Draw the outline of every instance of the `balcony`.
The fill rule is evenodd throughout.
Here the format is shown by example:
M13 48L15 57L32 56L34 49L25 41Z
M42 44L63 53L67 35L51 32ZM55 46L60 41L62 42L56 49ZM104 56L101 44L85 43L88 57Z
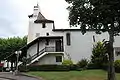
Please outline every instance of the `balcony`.
M63 46L59 47L45 47L45 52L64 52Z

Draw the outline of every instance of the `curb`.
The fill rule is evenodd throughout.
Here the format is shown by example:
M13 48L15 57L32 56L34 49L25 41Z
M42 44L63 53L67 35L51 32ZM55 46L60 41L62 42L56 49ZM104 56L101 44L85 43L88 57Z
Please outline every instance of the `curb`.
M12 80L16 80L16 79L4 77L0 77L1 78Z
M29 75L25 73L20 73L17 75L25 76L38 79L40 80L44 80L42 78L35 76Z

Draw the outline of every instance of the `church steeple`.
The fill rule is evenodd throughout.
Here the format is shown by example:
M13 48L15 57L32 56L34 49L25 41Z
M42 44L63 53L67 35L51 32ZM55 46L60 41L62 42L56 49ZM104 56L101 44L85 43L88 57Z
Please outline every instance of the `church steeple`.
M42 15L39 4L37 3L38 4L34 6L33 13L32 15L29 15L29 18L33 17L34 19L41 20L46 20L46 18Z
M37 17L39 12L40 12L40 8L38 4L38 2L36 6L34 6L33 13L33 17Z

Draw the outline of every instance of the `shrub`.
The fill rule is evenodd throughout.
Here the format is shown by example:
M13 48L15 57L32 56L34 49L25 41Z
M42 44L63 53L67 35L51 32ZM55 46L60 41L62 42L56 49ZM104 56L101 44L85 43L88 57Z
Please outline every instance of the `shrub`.
M119 73L120 73L120 60L116 60L114 63L115 67L115 71Z
M88 63L87 69L97 69L95 65L92 63Z
M88 63L87 59L83 59L80 61L78 61L77 66L80 68L86 68L88 64Z
M75 64L71 65L70 66L70 70L79 70L79 67Z
M103 44L103 42L99 42L101 41L98 42L94 45L93 46L92 54L91 58L91 62L93 67L101 69L106 68L107 65L106 65L108 62L108 58L106 52L107 51Z
M73 65L73 64L72 60L63 60L62 64L65 65Z
M21 65L17 68L19 68L19 71L23 72L27 72L28 71L27 66L23 65Z

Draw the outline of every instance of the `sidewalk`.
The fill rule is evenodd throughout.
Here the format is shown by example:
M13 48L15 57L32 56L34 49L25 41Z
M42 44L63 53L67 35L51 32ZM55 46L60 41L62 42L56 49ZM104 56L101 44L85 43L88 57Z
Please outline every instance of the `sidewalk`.
M40 79L33 77L23 75L19 74L21 75L15 75L17 76L14 75L10 72L0 72L0 80L40 80Z

